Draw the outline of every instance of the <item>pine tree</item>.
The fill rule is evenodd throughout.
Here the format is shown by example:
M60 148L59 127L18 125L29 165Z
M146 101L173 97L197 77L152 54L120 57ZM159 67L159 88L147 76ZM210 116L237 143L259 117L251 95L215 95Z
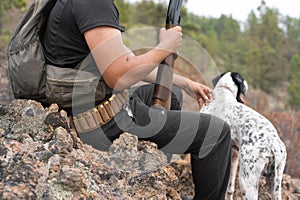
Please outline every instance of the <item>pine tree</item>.
M294 55L292 58L290 65L289 76L289 80L288 93L289 95L288 102L292 109L300 110L300 69L300 58L298 54L294 54Z

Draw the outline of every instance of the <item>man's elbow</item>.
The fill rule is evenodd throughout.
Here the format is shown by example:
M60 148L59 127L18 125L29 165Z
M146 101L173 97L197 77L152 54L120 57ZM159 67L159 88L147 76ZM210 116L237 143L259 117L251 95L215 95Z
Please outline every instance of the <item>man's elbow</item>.
M130 85L129 81L125 80L121 78L117 78L105 80L105 77L104 79L108 87L112 88L115 91L122 91L130 87Z

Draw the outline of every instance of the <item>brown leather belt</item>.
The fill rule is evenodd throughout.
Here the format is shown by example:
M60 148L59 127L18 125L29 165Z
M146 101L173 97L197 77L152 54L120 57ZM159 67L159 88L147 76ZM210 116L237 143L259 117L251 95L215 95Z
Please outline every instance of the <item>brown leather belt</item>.
M79 114L75 116L70 120L73 124L76 130L79 134L81 133L85 133L96 129L109 122L122 108L124 103L129 100L128 90L126 90L119 93L115 94L112 95L109 99L98 105L96 107Z

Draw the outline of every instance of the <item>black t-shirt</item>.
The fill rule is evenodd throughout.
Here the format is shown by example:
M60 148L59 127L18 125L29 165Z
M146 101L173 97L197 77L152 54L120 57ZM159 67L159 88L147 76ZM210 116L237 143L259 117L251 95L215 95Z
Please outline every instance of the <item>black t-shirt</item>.
M46 56L47 63L57 66L73 68L88 55L90 51L86 43L83 33L90 29L101 26L108 26L116 28L123 32L125 28L119 25L119 14L117 9L114 4L113 0L58 0L51 12L43 36L43 44Z

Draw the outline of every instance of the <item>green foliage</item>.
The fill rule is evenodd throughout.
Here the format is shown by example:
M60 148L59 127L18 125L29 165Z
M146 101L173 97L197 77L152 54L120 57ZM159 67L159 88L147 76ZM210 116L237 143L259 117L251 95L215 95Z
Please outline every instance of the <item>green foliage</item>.
M115 1L115 4L119 11L120 23L121 24L126 27L128 27L130 24L132 13L133 7L132 9L133 5L123 0L117 0L119 1Z
M238 44L246 43L239 47L245 52L245 59L241 60L240 64L248 69L246 71L249 77L250 84L257 88L261 89L267 92L272 92L282 85L282 84L286 79L288 64L284 50L284 46L286 43L286 39L284 36L284 32L279 27L279 15L277 11L269 8L264 5L260 5L260 13L257 17L254 12L250 13L248 17L248 23L245 31L243 34L243 41Z
M0 33L0 41L1 41L0 45L0 49L2 49L6 48L7 45L10 39L10 35L11 35L10 31L7 29L2 29Z
M286 28L286 34L288 38L287 44L285 50L284 48L285 53L286 51L287 59L290 59L292 55L293 55L298 52L299 54L300 50L300 20L298 19L293 18L289 17L286 17L285 21L284 19L284 24Z
M183 27L183 33L201 44L215 61L218 66L222 66L222 70L240 71L245 77L251 86L269 93L276 91L278 87L282 87L284 82L288 80L288 73L289 63L292 55L300 52L300 21L289 17L283 18L277 10L269 8L263 1L258 9L258 15L253 11L249 13L247 23L241 29L241 24L230 16L223 15L219 18L206 18L187 12L184 6L182 12L181 26ZM153 26L160 27L164 26L165 15L167 8L166 1L161 0L157 2L153 0L142 0L132 4L129 4L124 1L116 1L121 17L121 21L125 23L127 27Z
M6 12L10 9L14 7L20 9L26 8L27 2L26 0L1 0L0 3L0 49L6 49L6 47L8 44L10 37L11 34L9 30L3 25L5 24L9 24L9 19L6 15Z
M289 84L288 89L289 97L288 102L289 104L293 109L300 110L300 56L297 54L295 54L292 58L290 66L289 75Z
M133 18L133 22L134 24L138 24L159 27L164 26L164 22L166 10L166 6L165 4L160 2L158 3L156 3L152 0L143 0L141 1L136 3L135 6L135 11L134 13L135 17Z
M13 8L11 7L21 8L25 8L27 4L27 1L25 0L1 0L0 3L0 16L2 16L5 12L7 10Z
M115 1L115 3L119 11L120 15L120 22L121 24L126 26L127 29L135 27L148 26L154 26L159 27L164 26L164 22L165 14L167 6L165 3L161 2L156 3L152 0L146 0L138 1L134 3L130 4L125 0L117 0L119 1Z

